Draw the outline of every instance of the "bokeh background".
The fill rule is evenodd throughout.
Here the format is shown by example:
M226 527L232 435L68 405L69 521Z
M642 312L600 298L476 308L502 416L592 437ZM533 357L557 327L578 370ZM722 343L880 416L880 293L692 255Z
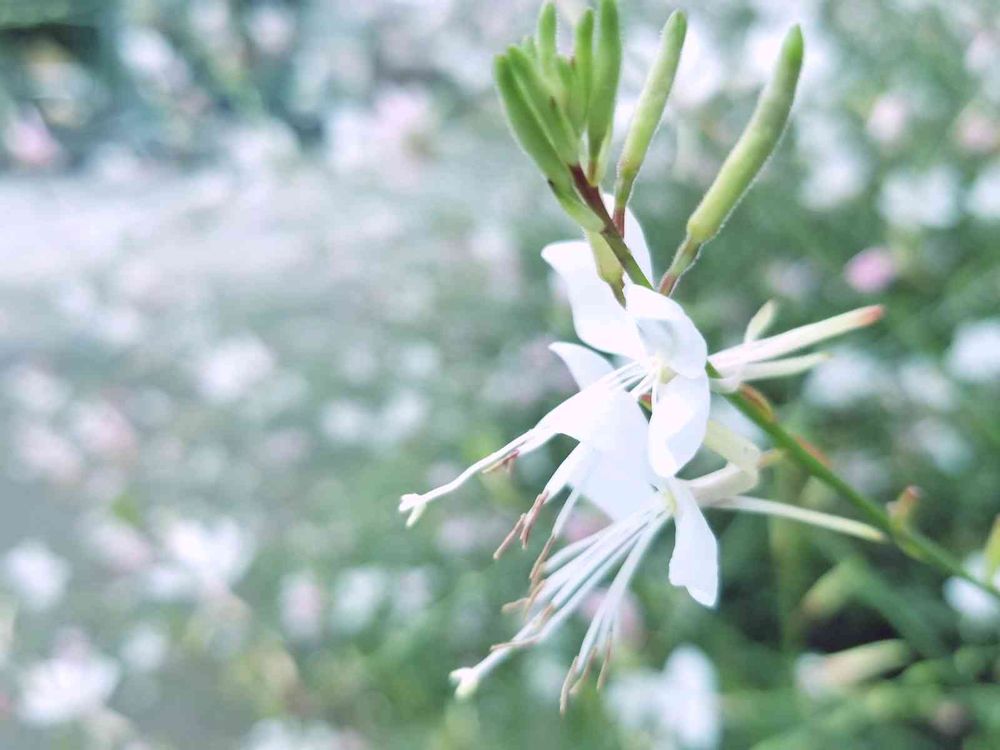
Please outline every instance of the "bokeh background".
M573 231L507 133L490 85L491 54L532 31L534 0L0 0L0 748L347 750L430 748L995 748L1000 746L1000 610L898 553L759 518L710 516L721 541L724 588L718 610L706 611L666 584L669 535L652 550L632 599L615 670L603 695L587 687L560 719L557 692L584 621L535 651L510 660L469 702L453 701L447 675L511 633L516 623L497 608L520 595L533 554L513 553L493 564L491 552L567 447L561 444L434 507L408 532L395 510L401 492L423 490L526 428L572 387L545 345L572 334L567 311L537 252ZM804 23L808 57L793 124L766 172L679 291L714 349L736 340L759 304L777 298L783 328L879 300L889 306L885 322L832 348L837 357L809 377L766 388L788 424L819 446L858 486L889 502L908 484L923 489L912 521L964 557L980 550L1000 505L1000 16L994 0L835 0L808 2L706 0L689 5L690 31L677 84L633 201L661 270L682 234L684 222L747 117L787 25ZM625 123L670 7L659 0L622 0L627 50L619 121ZM848 514L849 508L781 465L758 494ZM583 4L563 2L564 19Z

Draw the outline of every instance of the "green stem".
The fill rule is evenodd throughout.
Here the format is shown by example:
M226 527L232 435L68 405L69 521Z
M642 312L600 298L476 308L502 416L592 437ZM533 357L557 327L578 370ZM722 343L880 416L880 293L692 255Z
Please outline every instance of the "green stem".
M573 165L570 169L577 191L589 207L594 211L604 224L604 228L600 232L612 250L624 270L632 282L649 289L653 289L652 284L638 265L608 211L601 196L599 188L589 182L582 168L578 165Z
M871 524L885 532L901 551L913 558L931 565L950 575L960 577L1000 600L1000 592L990 584L970 574L958 560L934 541L915 530L904 525L894 523L883 507L857 490L806 449L769 414L742 394L737 392L726 395L727 400L765 432L778 447L790 458L808 473L847 499ZM708 372L711 377L718 377L718 373L708 364Z

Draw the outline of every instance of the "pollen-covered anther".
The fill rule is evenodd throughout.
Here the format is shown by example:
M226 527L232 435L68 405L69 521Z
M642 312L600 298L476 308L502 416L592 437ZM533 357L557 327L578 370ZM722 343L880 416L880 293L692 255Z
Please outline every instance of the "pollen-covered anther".
M601 668L597 680L596 687L598 691L602 690L606 681L609 671L609 666L611 662L613 649L613 642L609 640L607 644Z
M555 536L550 536L543 547L529 573L529 581L533 585L539 582L543 574L543 569L546 561L556 541Z
M522 514L511 530L502 541L493 554L493 559L498 560L506 551L518 536L527 518L526 514Z
M560 694L560 713L565 714L568 704L571 689L573 685L573 678L575 674L579 658L577 655L572 661L561 689Z
M524 521L521 527L520 538L522 548L526 548L529 540L532 529L537 521L543 506L549 497L548 493L543 491L539 494L528 512L522 517Z
M512 472L514 466L520 454L519 449L514 449L510 454L502 458L493 464L483 469L482 473L487 474L495 472L501 469L508 473Z

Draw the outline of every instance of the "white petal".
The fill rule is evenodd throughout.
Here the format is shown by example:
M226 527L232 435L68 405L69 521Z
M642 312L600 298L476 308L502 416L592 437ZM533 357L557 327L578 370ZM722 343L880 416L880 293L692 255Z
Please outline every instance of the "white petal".
M693 598L704 606L714 606L718 598L719 575L717 541L694 498L681 481L675 480L670 483L676 507L676 540L669 568L669 580L674 585L686 588Z
M554 434L563 434L602 450L610 450L618 439L617 430L614 426L621 420L623 410L636 406L628 396L602 380L591 385L558 405L541 419L534 431L538 436L521 447L521 452L525 453L548 441Z
M561 342L555 342L548 348L561 359L569 370L576 383L581 390L613 372L613 366L604 358L587 348L576 344Z
M609 286L598 277L596 267L589 246L584 241L552 243L542 250L542 256L559 275L566 285L576 333L583 342L599 350L638 359L644 355L644 349L635 325L616 300Z
M654 390L653 413L650 421L648 449L650 464L657 475L664 477L672 477L693 458L702 444L706 433L710 402L709 378L703 373L699 378L686 378L678 375L666 384L658 384Z
M608 460L608 455L599 455L595 463L576 485L583 496L613 520L618 521L648 505L655 492L648 482L644 481L641 477L629 472L623 464L613 460Z
M687 377L696 377L704 370L707 359L707 346L703 337L681 306L674 301L654 291L640 287L632 286L626 289L626 311L635 320L647 352L658 356L675 371Z
M573 478L574 485L580 489L581 493L611 518L617 520L622 518L647 504L656 480L647 459L648 423L641 409L633 399L623 394L618 397L618 406L611 414L606 426L604 449L595 451L593 460Z

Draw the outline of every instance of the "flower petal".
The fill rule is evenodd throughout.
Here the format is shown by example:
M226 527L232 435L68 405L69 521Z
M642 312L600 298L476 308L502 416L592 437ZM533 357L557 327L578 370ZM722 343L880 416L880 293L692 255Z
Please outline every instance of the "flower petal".
M560 358L569 370L576 383L581 390L610 374L613 370L612 366L606 359L587 348L579 345L565 342L556 342L549 346L550 350Z
M610 287L598 277L597 270L589 246L583 241L552 243L542 250L542 256L557 273L566 285L575 328L578 336L585 343L599 350L639 360L644 354L644 349L635 325L616 300Z
M704 370L707 359L707 345L702 335L680 305L662 294L640 287L632 286L625 289L627 313L635 320L647 352L658 356L675 371L689 378L697 377Z
M654 389L653 411L649 426L648 454L651 467L660 477L672 477L693 458L702 444L706 433L710 402L709 378L703 373L699 378L686 378L678 375L665 384L657 384Z
M572 482L582 495L613 520L617 521L647 506L655 491L640 475L630 472L627 466L614 459L608 454L599 454L595 456L594 463L581 473L581 478Z
M717 603L719 582L718 547L717 541L692 494L680 480L672 480L670 484L676 508L676 540L669 568L669 580L673 585L686 588L693 598L704 606L711 607Z

